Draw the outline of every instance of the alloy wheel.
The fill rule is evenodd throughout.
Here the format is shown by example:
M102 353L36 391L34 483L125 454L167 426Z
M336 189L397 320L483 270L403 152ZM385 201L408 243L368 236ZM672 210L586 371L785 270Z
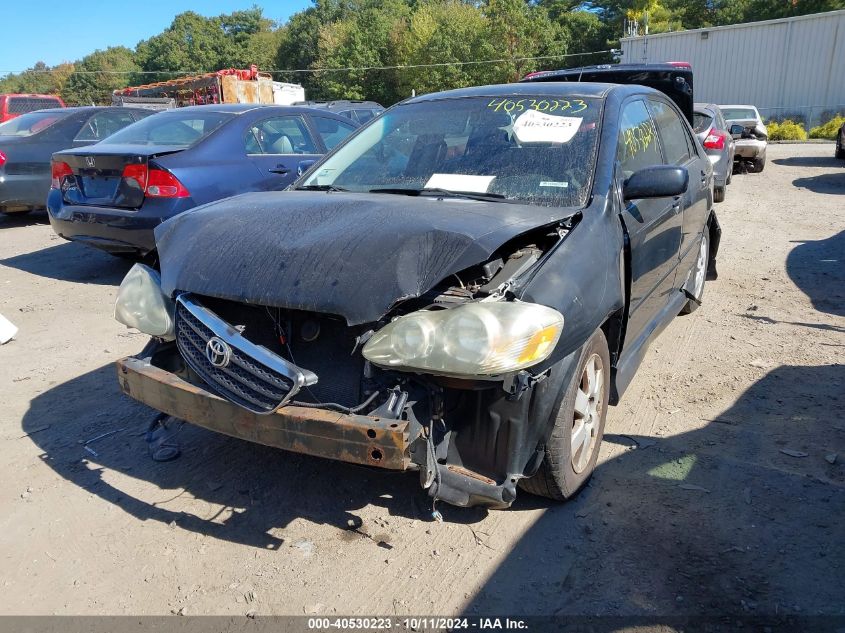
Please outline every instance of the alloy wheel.
M575 399L573 421L571 436L571 461L574 472L579 475L588 465L597 446L596 437L599 429L602 413L601 408L604 400L605 376L602 358L597 354L592 354L585 364Z

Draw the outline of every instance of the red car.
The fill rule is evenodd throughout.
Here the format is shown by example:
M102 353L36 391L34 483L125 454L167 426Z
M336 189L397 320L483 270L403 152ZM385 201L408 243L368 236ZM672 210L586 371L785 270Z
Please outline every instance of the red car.
M0 94L0 123L32 111L48 108L65 107L65 103L58 96L41 94Z

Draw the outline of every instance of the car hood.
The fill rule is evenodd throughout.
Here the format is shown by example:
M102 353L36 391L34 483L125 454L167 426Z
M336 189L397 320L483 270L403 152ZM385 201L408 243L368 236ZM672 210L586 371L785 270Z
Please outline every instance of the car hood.
M155 233L164 290L169 294L184 291L247 303L341 315L351 325L377 321L398 301L423 294L445 278L468 267L485 261L503 244L522 233L570 217L576 210L529 205L382 194L290 191L245 194L200 207L177 216L159 226Z

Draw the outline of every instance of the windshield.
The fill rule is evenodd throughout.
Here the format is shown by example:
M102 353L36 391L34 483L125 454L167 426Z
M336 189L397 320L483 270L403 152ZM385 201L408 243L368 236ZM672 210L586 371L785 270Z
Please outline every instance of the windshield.
M156 114L130 125L106 138L100 144L162 145L188 147L202 140L235 115L230 113L214 112L182 112L176 111Z
M722 112L725 119L730 120L757 119L757 114L755 110L751 108L722 108Z
M5 136L10 136L27 137L42 131L68 115L58 112L33 112L22 115L0 124L0 135Z
M549 206L581 206L588 196L597 145L600 99L513 96L459 98L413 103L395 107L370 124L326 160L299 188L311 189L330 188L359 192L401 193L419 195L428 191L469 193L476 197L518 201Z

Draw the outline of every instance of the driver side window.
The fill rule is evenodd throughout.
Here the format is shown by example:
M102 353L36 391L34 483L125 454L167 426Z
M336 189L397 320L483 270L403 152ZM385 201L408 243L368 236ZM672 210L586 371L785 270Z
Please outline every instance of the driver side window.
M660 149L654 123L644 102L640 100L636 100L624 105L621 117L617 155L624 178L628 178L635 172L645 167L663 164L663 159Z

